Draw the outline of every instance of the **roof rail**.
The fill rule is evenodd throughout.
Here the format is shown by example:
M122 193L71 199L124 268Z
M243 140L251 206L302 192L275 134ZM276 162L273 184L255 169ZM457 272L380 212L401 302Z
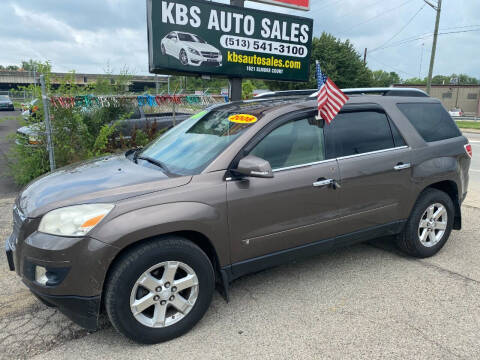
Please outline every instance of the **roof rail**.
M265 92L254 96L254 98L269 98L273 97L290 96L309 96L316 92L318 90L316 89L305 89L303 90L293 90L277 91Z
M353 95L357 94L361 95L368 94L379 94L385 96L398 96L421 97L428 97L429 95L425 92L419 89L415 88L404 88L382 87L384 88L378 87L380 88L352 88L342 89L342 93L343 92L348 95L348 94Z
M398 88L388 87L386 88L352 88L342 89L342 93L343 92L348 95L365 95L369 94L373 95L392 96L425 97L428 97L429 95L423 91L419 89L415 88ZM298 96L317 97L318 89L306 89L304 90L295 90L279 91L267 92L257 95L253 98L270 98L275 97Z

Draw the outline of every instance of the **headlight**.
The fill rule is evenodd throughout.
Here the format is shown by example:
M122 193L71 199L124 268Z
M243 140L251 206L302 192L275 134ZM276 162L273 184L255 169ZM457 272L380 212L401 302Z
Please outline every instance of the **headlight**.
M196 55L200 55L200 53L196 50L190 47L188 47L189 52L190 52Z
M64 236L84 236L92 229L113 209L114 205L110 204L85 204L66 207L53 210L44 215L40 223L38 231L50 234Z

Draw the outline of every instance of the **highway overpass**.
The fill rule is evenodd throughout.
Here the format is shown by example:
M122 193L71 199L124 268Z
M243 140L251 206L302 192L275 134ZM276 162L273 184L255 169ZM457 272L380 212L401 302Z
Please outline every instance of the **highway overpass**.
M6 91L19 88L21 86L26 86L34 83L34 73L29 71L10 71L0 70L0 91ZM155 86L156 79L155 76L143 76L133 75L129 83L129 91L143 91L147 87L151 88ZM97 79L106 79L114 83L119 75L101 74L88 74L74 73L76 85L86 85L95 83ZM55 73L51 73L51 81L53 86L59 86L64 81L66 77L71 77L73 73ZM163 83L167 83L167 76L158 76L158 82ZM37 73L37 75L37 85L39 82Z

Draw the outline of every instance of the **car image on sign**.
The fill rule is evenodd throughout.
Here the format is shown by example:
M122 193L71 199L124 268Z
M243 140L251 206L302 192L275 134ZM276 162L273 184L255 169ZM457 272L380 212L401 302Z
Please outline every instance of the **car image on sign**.
M203 65L207 65L222 66L222 56L220 51L216 48L208 43L197 35L185 32L173 31L166 35L161 42L161 49L162 55L169 55L179 60L182 65L198 66Z

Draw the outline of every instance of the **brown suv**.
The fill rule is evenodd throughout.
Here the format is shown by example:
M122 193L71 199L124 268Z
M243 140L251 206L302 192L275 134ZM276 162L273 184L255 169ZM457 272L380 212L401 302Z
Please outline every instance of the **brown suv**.
M243 275L329 249L392 234L403 251L417 257L432 256L443 247L452 229L461 228L460 205L466 195L471 148L439 101L411 89L394 94L383 91L380 95L354 94L330 126L316 119L316 100L299 96L284 96L216 106L193 116L169 131L145 148L60 169L33 182L19 195L14 208L14 229L6 244L9 265L37 297L50 306L56 306L74 321L89 329L96 329L100 309L105 309L114 327L130 338L143 343L156 343L182 335L200 320L208 308L216 282L227 299L229 282Z

